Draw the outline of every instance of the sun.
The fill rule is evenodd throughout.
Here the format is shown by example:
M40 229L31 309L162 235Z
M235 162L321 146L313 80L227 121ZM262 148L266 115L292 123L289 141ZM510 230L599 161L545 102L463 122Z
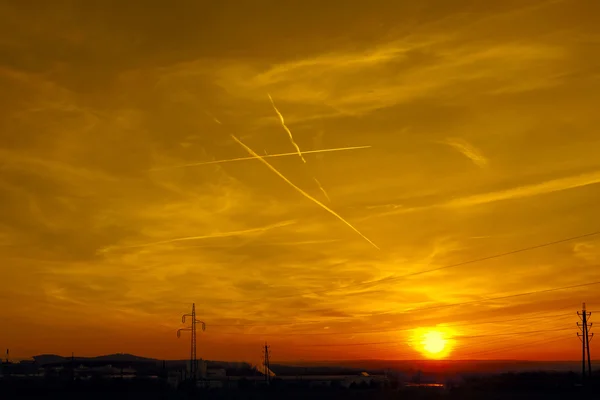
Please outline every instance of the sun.
M422 340L421 344L423 345L423 349L430 354L435 355L442 353L446 347L446 341L441 333L436 331L429 331L424 334L423 342Z
M433 329L419 328L414 331L411 343L413 348L414 348L426 357L432 359L441 359L447 357L450 353L452 349L452 340L448 338L450 332L446 332L440 329Z

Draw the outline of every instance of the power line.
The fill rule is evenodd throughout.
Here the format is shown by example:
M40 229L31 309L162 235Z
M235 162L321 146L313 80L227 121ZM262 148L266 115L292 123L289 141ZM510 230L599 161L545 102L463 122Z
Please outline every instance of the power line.
M435 306L416 308L407 311L413 312L428 311L428 310L446 308L468 305L487 302L496 300L500 300L544 293L548 293L557 291L566 290L596 285L600 285L600 281L596 281L580 284L533 291L501 296L485 298L483 299L464 302L446 304ZM276 336L299 335L299 333L257 334L245 334L248 335ZM235 332L227 333L223 332L220 334L235 334L239 335L245 333ZM317 335L317 333L303 333L306 335Z
M409 328L398 328L377 330L363 331L330 332L298 332L290 333L292 332L274 333L271 334L267 333L254 333L232 332L215 332L218 334L242 335L261 336L323 336L346 335L371 334L386 333L408 331L416 329L414 326ZM483 325L497 323L536 319L559 317L566 317L572 314L560 313L562 314L544 315L532 317L516 318L504 320L499 320L483 322L477 322L457 324L437 325L437 328L451 328L455 326ZM410 321L416 324L420 321Z
M531 295L571 289L591 286L600 284L600 281L594 281L594 282L560 287L527 292L520 293L509 295L494 297L487 298L459 303L455 303L428 307L409 310L410 311L421 311L435 309L458 306L473 304L490 301L526 296Z
M466 265L498 258L533 250L567 242L593 236L600 235L600 231L594 232L558 240L528 247L506 252L494 255L472 260L450 265L417 272L398 277L398 279L437 271Z
M485 335L473 335L467 338L472 338L479 339L484 336L492 338L491 340L476 340L475 343L471 342L471 344L464 345L460 345L452 348L453 352L455 352L458 350L463 350L476 347L480 349L482 345L486 345L507 342L507 341L514 342L514 335L517 334L524 336L529 335L534 335L540 333L538 330L532 331L523 332L523 333L511 331L511 329L505 329L496 333ZM552 330L543 330L542 332L558 332L567 331L566 327L561 328L557 328ZM449 339L452 340L453 338Z
M451 348L453 353L454 353L476 348L476 349L480 349L484 346L495 345L508 342L513 343L515 339L512 337L496 337L490 340L478 341L474 342L476 343L471 342L467 344L462 344Z
M509 322L522 321L524 320L539 319L557 317L566 317L571 315L573 313L559 313L561 314L546 315L542 315L527 317L515 318L500 320L493 320L485 322L476 322L464 323L448 325L443 325L449 327L460 326L479 325L492 324Z
M514 338L505 338L483 341L479 341L470 344L450 347L452 353L456 353L460 354L464 351L470 349L481 348L482 346L506 342L509 341L514 341ZM556 336L552 336L552 337L544 339L540 341L521 343L517 345L504 346L499 348L491 349L464 354L464 356L468 356L478 354L494 353L497 352L517 348L526 347L532 344L555 341ZM374 342L370 343L361 343L360 346L375 345L386 347L386 344L392 344L394 347L411 345L405 342ZM394 355L398 357L413 357L417 353L421 352L411 346L411 350L398 353L399 352L394 351ZM567 338L563 333L557 340L563 340ZM559 331L563 331L567 329L562 329ZM529 332L530 335L535 332Z
M515 332L503 333L492 334L472 335L458 336L452 337L458 339L469 339L487 337L507 336L512 335L531 334L535 333L554 332L572 330L572 328L558 328L556 329L548 329L528 331Z
M211 324L211 327L259 327L282 326L292 326L306 324L316 324L324 322L321 320L319 321L301 321L297 322L277 323L261 324L263 323L233 324Z
M489 324L509 322L525 320L569 316L573 313L563 313L547 315L549 311L545 312L538 312L534 314L534 316L498 320L480 321L461 323L451 323L447 324L443 323L437 323L437 326L444 327L464 326L485 324ZM233 327L244 328L265 327L292 326L324 323L324 321L310 321L283 323L261 324L211 324L212 327ZM369 333L376 333L391 332L411 329L413 328L399 329L380 330L361 332L352 332L352 334ZM409 321L412 323L416 323L429 321L432 318L425 320L421 320ZM216 332L220 334L239 334L239 332ZM557 308L556 311L571 308L571 306ZM325 334L337 334L332 332L322 333ZM530 314L530 312L520 313L523 314Z
M540 244L483 257L431 269L419 271L399 276L386 278L376 281L366 282L362 282L345 286L340 288L326 289L302 293L278 296L270 296L269 299L278 299L291 298L308 295L313 295L324 294L337 291L372 285L376 285L384 283L396 282L403 279L429 273L463 266L499 258L520 253L547 247L576 240L600 235L600 231L596 231L590 233L574 236ZM231 303L249 303L261 301L265 299L258 299L254 300L230 300Z
M569 337L565 335L561 335L560 337L556 337L543 339L538 341L524 343L516 345L503 347L497 349L485 350L466 354L463 356L468 356L494 353L509 350L511 350L519 348L528 347L535 344L547 343L551 343L564 340Z
M486 334L470 336L456 336L450 337L446 340L463 339L476 339L490 337L506 336L519 335L525 335L537 333L552 332L557 332L561 331L572 330L571 328L566 327L564 328L560 328L548 330L523 331L511 332L496 334ZM406 342L399 340L394 341L366 342L345 343L337 344L321 344L305 345L301 347L325 347L329 346L342 347L365 346L369 345L390 344L402 344Z
M514 342L515 339L511 337L505 337L498 339L497 337L490 340L479 340L474 343L464 344L456 346L451 345L449 348L453 354L460 353L470 349L481 349L482 346L494 345L507 342ZM413 347L409 343L403 342L391 342L387 345L392 345L392 350L384 343L377 346L379 348L387 348L391 351L394 351L394 356L400 357L407 356L413 357L415 353L421 353L419 350ZM410 351L397 352L393 348L400 346L409 346ZM527 343L502 347L499 349L509 349L515 347L522 347L526 346L530 343L528 341ZM480 353L495 352L498 350L496 349L482 350L484 351L479 350ZM560 338L567 338L563 333ZM554 336L550 338L551 340Z
M362 344L360 345L365 345L377 344L377 349L386 348L390 351L393 351L394 356L398 358L407 357L412 357L422 352L412 346L408 343L395 341L397 342L375 342ZM483 340L485 341L478 340L477 342L464 345L454 346L449 347L452 353L460 353L466 350L481 348L483 346L506 342L509 341L514 342L515 338L510 337L499 338L494 338L491 340ZM527 343L502 347L498 349L492 349L476 352L479 353L491 353L510 349L528 346L530 342ZM404 347L409 346L410 350L400 352L392 348L400 346ZM550 340L552 341L554 337L543 339L541 342ZM564 334L560 336L560 341L567 337ZM392 345L391 349L387 346Z

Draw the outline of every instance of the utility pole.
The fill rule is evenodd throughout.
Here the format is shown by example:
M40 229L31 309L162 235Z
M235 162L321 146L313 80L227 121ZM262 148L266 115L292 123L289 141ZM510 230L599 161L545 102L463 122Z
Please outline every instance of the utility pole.
M270 356L269 352L270 348L270 345L269 347L265 341L264 351L263 349L264 356L264 360L263 365L264 363L265 381L268 386L270 382L270 359L269 361Z
M206 326L204 322L196 319L195 304L193 302L191 314L184 314L182 317L182 323L186 323L186 317L191 317L191 326L186 328L182 328L177 331L177 337L179 338L182 331L191 331L191 339L190 362L190 377L193 381L197 381L197 369L198 369L196 353L196 324L200 322L202 331L205 331Z
M591 369L590 346L590 342L594 335L593 333L590 333L590 329L594 323L589 323L590 318L592 313L587 311L585 303L583 303L582 307L582 311L577 313L581 320L581 322L576 323L582 333L578 332L577 334L580 339L582 343L582 380L586 380L586 356L587 358L587 367L588 377L591 378L592 371Z

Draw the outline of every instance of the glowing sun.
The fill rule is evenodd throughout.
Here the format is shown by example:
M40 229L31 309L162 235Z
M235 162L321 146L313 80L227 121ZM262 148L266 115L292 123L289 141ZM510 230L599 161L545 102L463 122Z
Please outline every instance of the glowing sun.
M446 341L443 337L441 333L436 331L425 332L422 344L424 350L428 353L435 355L443 352L446 346Z
M432 329L417 329L414 333L412 342L414 348L424 355L425 357L435 359L440 359L449 355L451 351L451 340L447 338L447 336L443 331Z

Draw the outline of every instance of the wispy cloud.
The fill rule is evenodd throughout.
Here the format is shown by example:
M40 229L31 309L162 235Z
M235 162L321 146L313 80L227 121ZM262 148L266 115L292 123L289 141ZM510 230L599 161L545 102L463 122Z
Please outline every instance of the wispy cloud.
M596 184L600 183L600 170L588 173L550 180L544 182L518 186L512 188L467 196L458 197L448 201L441 201L437 203L407 207L395 207L390 210L372 215L364 218L379 217L400 214L406 214L434 209L449 208L463 208L477 206L497 202L531 197L563 191Z
M446 139L444 143L452 147L469 159L479 167L487 167L489 160L484 156L482 152L471 144L464 140L459 138L450 138Z
M514 188L459 198L445 203L444 206L451 207L463 207L479 205L499 201L523 198L567 190L600 183L600 171L596 171L588 173L550 180L541 183L519 186Z
M428 43L415 44L403 43L399 41L391 44L380 45L373 49L357 52L339 52L328 54L324 54L301 60L282 64L275 66L264 72L254 76L252 85L261 86L266 86L288 81L291 76L305 76L308 74L312 74L316 75L328 71L332 73L339 72L350 69L362 69L366 67L380 65L384 63L390 62L407 53L413 50L417 47L426 46Z
M10 151L0 148L0 156L3 160L3 168L6 170L10 169L22 171L33 174L64 182L71 182L75 179L91 182L100 180L104 182L115 182L119 179L102 171L93 170L80 166L71 165L62 161L54 159L35 156L28 154L23 154L16 151Z
M394 41L389 43L373 54L355 53L344 53L325 56L312 60L302 60L295 63L262 71L247 67L246 71L235 67L223 69L222 85L232 92L248 98L260 91L269 91L282 100L293 104L319 107L323 117L326 107L333 118L348 115L364 115L376 110L435 96L450 97L457 96L465 85L475 85L479 94L490 94L501 89L516 93L556 84L554 64L568 56L560 46L542 43L508 43L482 47L472 44L466 45L462 43L449 52L445 38L435 36L415 43ZM520 77L534 65L539 66L537 79L525 81ZM294 121L310 120L311 115L292 114L290 118ZM366 76L381 76L376 80L367 80Z
M237 236L242 236L265 232L265 231L277 228L284 227L294 224L297 221L291 220L263 227L247 229L245 230L225 232L216 232L208 235L192 236L181 237L133 245L123 246L114 246L106 248L101 251L103 253L109 251L121 249L127 249L156 246L166 244L188 241L194 241L219 238L223 238Z
M579 258L585 261L590 264L595 265L600 261L600 247L597 243L591 242L581 242L575 244L573 250L575 255Z

